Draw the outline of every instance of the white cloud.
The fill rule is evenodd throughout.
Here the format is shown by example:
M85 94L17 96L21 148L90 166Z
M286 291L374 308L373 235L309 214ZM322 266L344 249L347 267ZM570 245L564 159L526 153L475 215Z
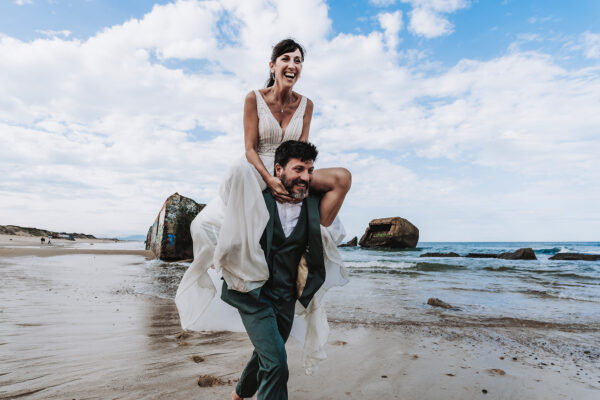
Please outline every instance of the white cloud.
M517 240L509 234L520 231L519 221L526 221L532 232L552 231L555 222L567 233L592 232L594 218L570 228L561 221L594 214L600 198L596 183L600 179L599 134L600 71L598 66L581 69L560 67L553 57L537 52L512 51L489 61L462 60L453 67L425 74L423 66L431 61L409 49L405 53L393 49L401 26L401 12L378 14L383 32L331 35L326 4L316 0L299 2L231 1L214 2L182 1L154 8L146 16L105 29L86 41L56 35L25 42L0 34L0 214L6 223L74 231L144 233L166 197L176 191L203 202L215 195L220 178L229 163L243 155L242 105L245 94L264 83L271 46L282 37L295 36L308 50L298 90L316 103L310 136L320 149L319 166L346 165L354 174L353 189L342 212L350 233L359 234L371 217L395 215L405 216L422 229L423 240L483 240L472 235L477 225L490 227L490 240ZM459 8L465 2L414 2L415 6L443 14Z
M600 59L600 34L597 34L587 31L582 34L582 40L585 56L590 59Z
M410 14L410 18L409 29L414 33L425 37L426 38L432 38L449 34L453 31L453 25L443 16L428 8L414 8Z
M453 26L448 19L446 14L452 13L469 5L468 0L401 0L405 3L411 4L413 8L409 13L410 19L409 26L409 30L415 34L428 38L432 38L447 35L453 32Z
M554 17L550 15L550 16L541 17L537 16L533 16L527 19L530 24L543 23L554 20Z
M71 31L67 30L36 30L36 32L44 36L49 37L61 36L65 37L65 38L70 36L71 35Z
M27 4L32 4L33 2L33 0L14 0L14 3L20 6Z
M384 35L385 41L389 49L395 49L398 44L398 35L403 26L402 17L402 12L398 10L392 13L379 13L377 16L380 25L384 31Z

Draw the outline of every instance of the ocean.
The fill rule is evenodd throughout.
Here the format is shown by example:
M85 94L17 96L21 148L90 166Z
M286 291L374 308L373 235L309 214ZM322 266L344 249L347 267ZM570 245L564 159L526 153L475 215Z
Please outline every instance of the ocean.
M362 323L393 323L401 321L426 322L443 318L465 318L474 322L498 319L513 319L527 324L533 321L561 324L596 325L600 324L600 261L555 261L548 258L559 252L571 252L600 254L600 242L421 242L415 250L373 250L358 248L339 248L349 275L349 283L345 286L331 289L325 298L329 320ZM144 280L136 285L136 291L165 298L173 298L182 275L190 264L184 263L170 263L155 260L146 262ZM534 250L537 260L511 260L472 258L420 258L421 254L428 252L455 252L461 255L469 253L495 253L510 252L527 246ZM426 305L429 297L438 298L453 306L451 310L437 308Z

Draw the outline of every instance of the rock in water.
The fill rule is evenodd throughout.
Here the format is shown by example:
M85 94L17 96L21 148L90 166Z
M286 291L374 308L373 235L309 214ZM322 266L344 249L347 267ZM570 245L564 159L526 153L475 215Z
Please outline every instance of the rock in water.
M370 222L368 227L359 242L360 246L370 248L415 248L418 242L419 236L419 229L406 219L398 217L392 217L390 218L375 219Z
M429 298L427 302L427 304L435 307L440 307L448 309L452 309L453 307L449 304L437 298Z
M498 256L498 254L485 253L469 253L464 257L473 258L497 258Z
M460 257L460 255L454 252L443 253L435 252L431 252L429 253L425 253L420 255L419 257Z
M509 252L497 254L483 253L469 253L464 257L475 258L496 258L510 260L538 260L532 248L521 248L513 252Z
M532 248L521 248L511 253L502 253L498 255L498 259L517 260L538 260Z
M343 244L341 244L337 247L356 247L358 244L358 239L356 236L347 242Z
M197 203L193 200L175 193L168 198L164 203L154 223L150 228L147 235L146 244L146 250L151 250L157 258L166 261L173 261L193 258L193 246L190 230L190 226L192 221L206 205Z
M572 253L558 253L548 259L553 260L574 260L593 261L600 260L600 254L592 254Z

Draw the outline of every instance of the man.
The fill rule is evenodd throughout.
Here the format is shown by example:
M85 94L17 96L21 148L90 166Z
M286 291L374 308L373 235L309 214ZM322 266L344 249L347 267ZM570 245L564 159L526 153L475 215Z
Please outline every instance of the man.
M288 398L287 391L288 370L285 343L291 331L296 299L306 308L326 278L320 229L319 205L320 197L309 193L309 187L314 169L313 163L319 153L313 144L297 141L286 141L279 146L275 154L275 175L279 178L296 203L278 203L267 188L263 193L269 214L269 220L261 239L261 246L264 252L269 270L269 279L263 286L246 293L229 290L224 281L221 297L225 302L237 308L250 339L255 348L251 358L246 366L232 395L232 399L237 400L251 397L258 391L258 400L284 400ZM298 277L299 263L303 266Z

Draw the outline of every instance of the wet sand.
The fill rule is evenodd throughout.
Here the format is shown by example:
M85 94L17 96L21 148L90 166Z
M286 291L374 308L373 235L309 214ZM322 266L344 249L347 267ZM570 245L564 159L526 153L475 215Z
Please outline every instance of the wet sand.
M0 398L55 399L143 399L227 399L253 348L244 333L182 333L173 300L141 294L137 291L148 275L146 257L111 250L111 254L91 254L72 249L73 253L43 257L31 249L17 256L8 257L0 252L0 269L2 276L0 327ZM595 399L600 397L599 333L597 326L549 324L510 319L474 320L453 317L440 312L440 318L433 322L405 320L369 325L357 320L331 320L331 332L327 350L329 356L315 376L306 376L301 366L301 345L292 339L288 344L290 399L480 399ZM197 382L200 376L216 378L212 387L200 387ZM149 284L162 285L158 280Z

